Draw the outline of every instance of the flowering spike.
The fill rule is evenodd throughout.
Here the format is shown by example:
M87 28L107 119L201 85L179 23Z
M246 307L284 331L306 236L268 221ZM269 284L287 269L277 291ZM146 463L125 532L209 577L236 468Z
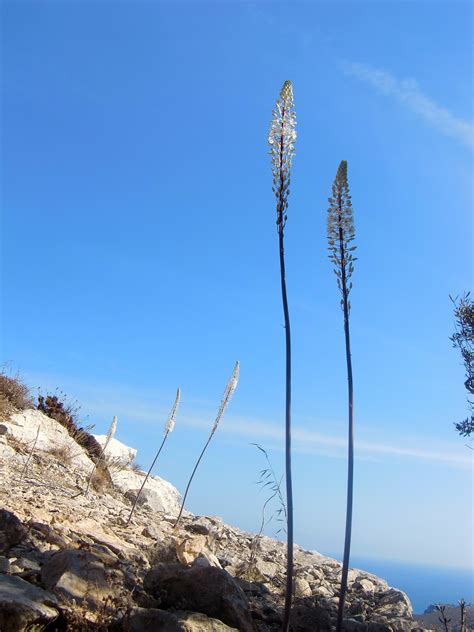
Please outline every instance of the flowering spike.
M286 216L285 212L288 206L288 200L291 168L295 149L294 145L297 136L296 129L296 116L294 110L293 92L291 81L285 81L279 95L270 125L268 140L270 147L270 153L272 162L273 188L277 201L277 221L278 231L282 233L286 222Z
M330 253L329 258L333 262L335 271L338 278L338 286L342 294L348 296L352 285L349 281L354 269L353 263L356 259L352 254L356 248L352 243L355 237L355 232L351 199L347 176L347 161L343 160L340 164L332 188L332 197L328 198L329 204L327 222L328 240ZM342 286L339 281L342 278Z

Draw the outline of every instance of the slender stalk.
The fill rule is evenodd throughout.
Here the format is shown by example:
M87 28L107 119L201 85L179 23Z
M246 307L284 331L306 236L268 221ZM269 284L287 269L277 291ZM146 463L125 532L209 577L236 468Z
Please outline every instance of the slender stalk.
M87 495L93 478L93 476L101 461L110 442L113 438L116 430L117 424L117 418L118 417L114 416L111 424L108 431L104 445L98 458L94 465L88 480L87 486L84 495Z
M189 490L192 481L194 477L198 467L209 444L215 431L212 431L205 444L195 465L189 480L184 494L180 511L175 523L174 528L176 528L181 518L184 509L185 503Z
M219 408L218 412L209 436L195 465L187 485L179 513L173 528L177 528L178 525L181 519L189 489L198 467L211 440L216 431L221 420L228 405L237 386L240 369L240 364L238 360L234 367L231 377L227 383Z
M277 225L279 240L280 277L283 309L284 313L286 366L285 411L285 461L287 508L287 566L284 616L282 630L287 632L289 628L293 587L293 504L291 456L291 334L286 282L284 251L284 229L286 225L291 168L296 137L295 126L296 122L291 81L285 81L282 88L274 110L270 127L269 140L271 147L270 153L272 157L273 189L276 197Z
M282 297L285 325L286 372L286 393L285 416L285 461L286 483L287 511L287 570L285 594L285 604L283 630L286 632L289 628L289 624L292 596L293 572L294 567L293 560L293 503L292 480L291 457L291 336L289 315L286 286L284 253L283 240L283 230L279 230L279 237L280 272Z
M330 259L333 263L339 289L341 293L341 305L343 313L348 389L348 460L346 516L344 548L336 631L341 632L342 627L349 566L352 527L353 497L354 447L354 420L353 416L354 404L349 318L350 310L349 294L352 288L352 284L349 280L353 272L353 263L355 259L351 253L356 249L351 244L355 236L352 207L347 178L347 162L341 160L332 189L332 196L329 200L330 206L328 210L328 238L330 254Z
M39 435L40 430L40 426L38 425L36 436L30 452L26 462L21 473L20 478L20 482L22 479L26 472L31 459L35 449Z
M448 625L451 621L451 619L447 619L445 612L446 607L445 605L437 604L436 606L436 610L441 613L441 615L438 619L443 625L445 632L449 632L449 628Z
M353 502L353 481L354 459L354 434L353 411L353 380L351 355L348 300L347 283L345 268L343 266L342 277L343 307L344 317L344 327L346 354L348 389L348 458L347 493L345 536L341 584L341 588L338 609L337 632L341 632L342 626L344 606L347 589L347 582L349 566L352 526ZM341 259L344 259L343 239L341 233L340 240L340 249Z
M171 412L165 425L165 432L164 437L157 453L148 471L132 506L126 526L130 524L131 519L136 506L143 489L159 456L167 439L168 436L173 429L175 424L175 419L180 399L180 389L178 388L174 404Z

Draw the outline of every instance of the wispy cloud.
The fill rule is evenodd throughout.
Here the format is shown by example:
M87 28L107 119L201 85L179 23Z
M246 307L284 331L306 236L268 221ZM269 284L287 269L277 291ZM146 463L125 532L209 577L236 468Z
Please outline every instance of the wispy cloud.
M398 445L390 443L381 443L361 440L356 442L357 455L360 460L379 461L388 456L435 462L456 468L469 469L473 466L472 454L465 454L459 449L450 450L446 449L440 450L434 447L421 447L417 445ZM296 426L292 434L294 450L300 453L316 453L335 458L346 458L347 440L345 436L323 433ZM222 426L222 431L243 436L247 436L255 441L265 439L272 439L279 440L282 446L284 435L283 429L264 421L239 419L230 417L226 424Z
M407 107L415 112L434 128L445 135L453 138L470 147L474 146L474 126L472 121L465 120L456 116L446 108L438 104L423 92L415 79L411 78L399 80L387 72L362 63L342 62L342 68L345 73L369 84L384 95L393 97Z
M426 440L422 446L408 440L402 445L390 442L385 443L360 440L356 442L357 456L359 460L380 462L388 457L430 462L454 468L469 469L473 468L473 459L470 451L455 447L439 449L439 447L426 445ZM275 447L284 445L284 431L282 427L270 421L236 416L229 413L218 432L251 442L264 443L268 448L271 443ZM301 454L316 454L332 458L346 458L347 442L345 434L333 434L321 432L295 425L292 434L294 452ZM114 403L114 413L123 418L132 418L145 424L156 423L158 415L156 408L148 408L145 402L120 402L116 399ZM180 420L180 426L184 426L209 430L213 420L213 413L206 414L191 414L183 411ZM95 408L94 403L90 402L90 407ZM103 403L97 407L102 410ZM160 411L162 417L165 412Z
M76 382L68 385L84 404L84 411L90 414L94 420L98 417L103 420L95 432L105 431L113 415L117 415L120 422L128 420L161 430L172 402L172 397L161 398L142 390L139 397L130 389ZM402 443L389 438L385 441L371 441L366 438L361 424L356 447L358 460L383 462L389 458L436 463L441 466L472 470L474 453L455 442L451 445L429 444L425 436L422 442L415 437L411 438L405 437ZM294 453L299 454L315 454L331 458L346 458L347 444L344 424L340 424L337 431L333 420L330 424L308 419L301 425L295 424L292 434ZM248 442L262 443L268 448L281 449L284 441L284 430L282 426L269 420L239 416L231 413L227 415L218 432ZM189 398L181 404L178 429L182 426L200 428L207 432L211 427L216 411L208 408L208 403ZM58 381L54 377L29 375L31 383L54 384ZM333 433L316 430L315 428L332 427Z

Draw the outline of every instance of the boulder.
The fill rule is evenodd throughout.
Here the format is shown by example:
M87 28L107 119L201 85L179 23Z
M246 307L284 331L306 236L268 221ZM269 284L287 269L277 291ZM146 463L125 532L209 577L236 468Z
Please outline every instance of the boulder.
M23 541L27 535L27 530L16 515L4 509L0 509L0 554L6 553L9 549Z
M377 615L383 615L388 621L399 618L413 620L413 611L411 603L407 595L403 591L392 588L387 590L377 594L377 601L375 610Z
M137 450L126 445L115 438L112 438L109 443L105 452L105 455L117 463L125 465L129 465L133 461L137 454ZM94 435L93 436L103 449L107 439L107 435Z
M186 565L193 564L208 566L214 566L218 568L222 568L220 563L216 556L210 551L209 547L208 536L198 534L194 536L188 536L183 539L174 539L176 550L176 555L180 563Z
M202 613L194 612L181 612L177 611L176 615L183 632L229 632L233 631L238 632L238 628L230 627L217 619L208 617Z
M125 629L131 632L148 632L151 630L159 630L162 632L182 632L178 619L174 614L157 608L134 608L127 616L125 622Z
M44 586L49 590L68 599L74 599L78 601L86 600L91 607L97 607L103 598L109 595L113 590L108 569L116 566L117 558L112 552L103 547L93 551L89 551L78 549L67 549L60 551L51 557L43 566L41 572L41 580ZM115 580L123 574L119 571L115 571Z
M313 604L310 607L302 605L297 605L292 608L291 617L291 627L294 632L307 632L311 629L311 632L331 632L331 618L328 611L324 608Z
M162 632L229 632L238 630L228 626L222 622L216 619L208 617L202 613L179 611L173 613L154 608L135 608L126 619L126 629L132 632L148 632L151 630L159 630Z
M5 469L6 461L16 456L16 452L8 443L5 435L0 435L0 453L1 469L3 470Z
M195 566L188 568L176 565L160 566L151 569L144 578L144 589L154 597L160 599L161 605L165 608L172 607L199 612L218 619L231 627L235 627L242 632L254 632L254 627L250 613L249 603L244 593L233 578L226 571L213 567Z
M40 411L35 409L30 409L12 415L4 424L7 428L7 433L31 448L36 440L35 450L61 455L62 460L68 462L72 467L87 470L92 469L92 464L86 452L60 423L48 417ZM36 441L38 428L39 433Z
M161 512L175 516L179 514L181 497L177 489L170 483L156 476L150 476L145 486L140 495L138 506L147 506L154 511ZM118 488L128 497L131 502L135 500L145 477L145 473L141 472L137 472L130 469L123 469L119 471L112 469L111 475L114 485Z
M297 577L294 581L294 596L297 598L302 598L311 596L312 592L311 587L306 579Z
M375 589L375 585L369 580L365 578L358 578L356 582L352 585L353 590L357 590L362 592L365 593L373 593Z
M58 603L55 596L44 590L25 581L18 577L5 575L0 578L0 630L11 632L23 632L27 630L33 632L43 630L46 625L58 617Z

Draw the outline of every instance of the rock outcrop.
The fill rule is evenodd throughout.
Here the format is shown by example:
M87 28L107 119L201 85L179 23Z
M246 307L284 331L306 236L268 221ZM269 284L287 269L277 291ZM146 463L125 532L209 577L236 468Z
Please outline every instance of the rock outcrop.
M286 544L267 537L258 537L225 524L219 518L184 515L177 529L173 524L179 509L179 493L171 484L156 477L150 478L130 524L126 525L133 501L145 475L111 459L109 478L95 480L87 495L83 494L94 463L61 426L37 411L28 411L5 421L0 437L3 470L0 485L0 630L16 631L31 630L129 630L137 632L155 630L196 632L233 630L267 632L281 629L284 595ZM291 629L296 632L333 630L342 564L318 553L295 547L295 582ZM407 632L416 627L408 597L379 578L362 570L350 569L345 630L361 632ZM31 451L40 424L35 450Z

